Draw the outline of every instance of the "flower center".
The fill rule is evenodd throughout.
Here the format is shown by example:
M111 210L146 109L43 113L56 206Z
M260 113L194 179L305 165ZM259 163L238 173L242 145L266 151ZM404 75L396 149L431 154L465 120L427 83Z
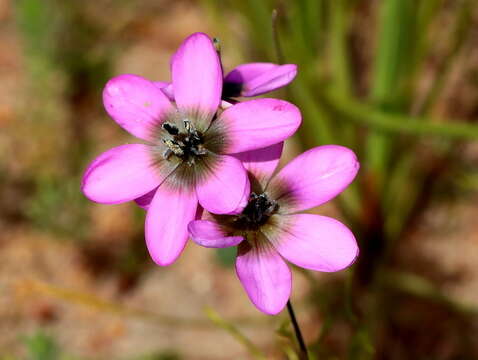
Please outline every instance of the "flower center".
M194 164L196 157L202 156L207 154L207 150L204 146L204 141L202 133L193 126L190 120L187 119L183 120L184 129L180 130L176 125L169 122L162 123L162 128L167 134L162 140L167 148L163 155L163 156L167 161L173 154L190 165Z
M252 192L248 203L241 214L238 217L237 221L240 223L241 227L254 230L265 224L271 215L272 215L278 210L279 206L277 202L269 199L265 193L257 195L256 193Z

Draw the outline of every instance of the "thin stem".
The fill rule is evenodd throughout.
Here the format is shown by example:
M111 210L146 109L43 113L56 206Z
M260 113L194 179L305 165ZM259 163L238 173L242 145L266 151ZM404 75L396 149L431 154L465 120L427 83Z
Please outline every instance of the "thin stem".
M284 57L282 49L280 44L278 30L278 13L277 9L273 9L271 18L272 26L272 31L274 46L275 54L276 52L277 61L280 65L284 63Z
M290 318L294 328L295 333L301 352L301 357L300 355L301 360L307 360L309 359L307 350L301 331L298 323L291 303L290 300L287 303L287 307Z

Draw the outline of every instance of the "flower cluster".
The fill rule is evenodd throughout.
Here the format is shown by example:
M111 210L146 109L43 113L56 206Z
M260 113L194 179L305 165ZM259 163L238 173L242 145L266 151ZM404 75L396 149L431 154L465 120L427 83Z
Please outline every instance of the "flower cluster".
M295 65L279 65L268 63L241 64L223 78L222 64L213 42L205 33L195 33L186 39L171 59L171 83L155 82L130 74L117 76L106 84L103 95L106 111L118 124L143 142L115 147L98 156L86 169L82 182L82 192L91 200L99 203L114 204L134 200L147 211L145 223L145 237L150 256L159 265L165 266L174 262L182 251L189 237L202 246L216 248L238 246L236 265L237 274L252 302L263 312L273 314L280 312L289 298L291 290L291 273L284 259L298 266L319 271L337 271L350 265L357 256L358 250L354 236L343 224L331 218L299 212L327 202L341 192L354 179L359 167L355 154L347 148L332 145L317 147L302 154L273 176L282 151L283 141L295 133L302 120L297 107L286 101L269 98L238 101L237 97L250 97L266 93L286 85L294 79L297 69Z

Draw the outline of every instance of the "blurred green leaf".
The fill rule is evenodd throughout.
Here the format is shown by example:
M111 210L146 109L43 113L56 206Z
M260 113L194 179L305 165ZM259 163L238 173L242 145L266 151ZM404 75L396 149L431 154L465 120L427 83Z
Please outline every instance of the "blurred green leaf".
M139 357L135 357L134 360L181 360L182 358L176 351L172 350L164 350L166 351L161 351L153 354L145 355Z
M236 247L230 247L228 248L223 248L215 249L215 257L219 264L225 267L230 267L234 266L236 257L237 251Z
M408 93L409 77L412 73L412 61L415 55L415 42L417 14L414 0L383 0L381 4L379 24L379 39L373 74L372 87L370 95L371 101L383 111L395 111L402 110L408 101L406 96ZM391 149L391 138L380 130L373 129L367 140L366 163L370 170L378 188L377 191L380 195L384 183Z
M257 360L264 360L267 358L260 349L247 337L236 327L234 323L230 322L223 318L212 308L209 307L205 309L206 316L217 326L225 330L234 338L245 347L253 358Z
M341 97L331 92L325 95L330 106L347 120L354 121L363 126L369 127L382 133L396 134L398 133L416 136L432 136L447 139L478 140L478 125L468 123L458 120L434 120L422 117L409 116L398 113L384 112L373 107L345 97Z
M28 355L28 360L59 360L59 349L56 343L52 337L40 331L35 334L31 336L24 338L24 342L27 348Z

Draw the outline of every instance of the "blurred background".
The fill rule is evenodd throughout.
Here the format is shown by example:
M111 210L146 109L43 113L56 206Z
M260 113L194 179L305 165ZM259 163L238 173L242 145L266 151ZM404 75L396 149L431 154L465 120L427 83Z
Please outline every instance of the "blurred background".
M200 30L220 39L225 71L243 62L298 63L300 72L293 84L271 95L297 103L305 120L299 133L287 143L284 161L313 146L332 143L352 147L363 165L355 184L333 202L313 211L339 218L353 229L362 250L359 259L349 270L331 275L294 269L293 301L312 359L478 359L478 123L478 1L474 0L99 0L0 0L0 359L56 360L61 359L297 359L296 345L286 312L274 317L262 314L250 303L233 270L234 251L211 251L190 243L175 265L160 269L148 258L143 235L144 212L132 203L110 206L87 202L78 189L84 166L103 150L135 140L105 115L100 94L108 78L123 73L133 73L155 80L169 80L169 58L186 36Z

